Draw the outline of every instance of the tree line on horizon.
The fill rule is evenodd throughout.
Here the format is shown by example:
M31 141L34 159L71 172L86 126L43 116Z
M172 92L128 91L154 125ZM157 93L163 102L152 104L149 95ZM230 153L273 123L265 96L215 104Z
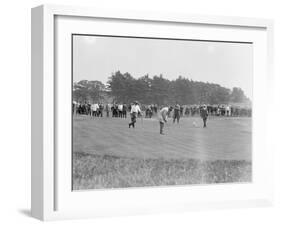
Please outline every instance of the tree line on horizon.
M130 103L136 100L143 104L174 105L176 102L182 105L203 104L217 104L240 103L248 103L251 101L245 95L243 90L238 87L234 87L232 90L221 86L222 85L207 82L195 81L189 79L181 76L174 80L167 80L162 74L151 77L147 74L139 78L134 78L129 72L123 73L117 71L110 76L106 85L99 81L94 81L82 80L73 84L73 100L80 102L88 101L99 102L109 98L114 102L123 103Z

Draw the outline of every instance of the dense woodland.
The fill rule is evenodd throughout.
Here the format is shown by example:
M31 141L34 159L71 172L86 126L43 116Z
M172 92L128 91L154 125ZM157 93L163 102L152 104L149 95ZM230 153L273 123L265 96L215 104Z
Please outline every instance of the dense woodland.
M73 85L73 100L79 102L83 102L87 101L92 102L105 102L130 103L136 100L143 104L156 104L160 105L165 104L174 104L177 102L182 105L195 104L217 104L240 103L249 103L250 101L245 95L241 88L235 87L232 90L213 83L194 81L184 77L180 76L175 80L168 80L162 75L150 77L148 74L136 79L132 75L127 72L123 74L119 71L117 71L108 78L107 84L103 84L102 82L98 81L81 80Z

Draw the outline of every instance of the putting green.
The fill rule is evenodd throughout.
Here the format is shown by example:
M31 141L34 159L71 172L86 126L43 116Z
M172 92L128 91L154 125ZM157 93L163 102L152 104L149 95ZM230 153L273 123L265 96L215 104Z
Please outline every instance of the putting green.
M136 158L187 159L193 158L203 160L244 160L251 161L251 145L252 141L251 122L251 118L209 117L207 124L207 128L202 128L202 120L196 117L182 118L179 124L173 124L171 119L168 120L168 125L165 125L164 130L165 135L159 135L159 122L155 119L137 119L136 128L128 129L129 118L125 119L119 118L92 118L88 116L73 116L73 151L91 153L101 155L123 156Z

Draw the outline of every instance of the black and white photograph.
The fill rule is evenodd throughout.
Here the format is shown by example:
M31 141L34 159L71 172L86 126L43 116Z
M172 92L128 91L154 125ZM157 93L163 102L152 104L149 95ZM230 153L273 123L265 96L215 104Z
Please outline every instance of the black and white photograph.
M253 72L253 43L217 40L173 39L169 38L110 36L95 34L72 34L72 104L72 154L72 190L132 188L141 187L203 185L235 183L252 183L252 126Z

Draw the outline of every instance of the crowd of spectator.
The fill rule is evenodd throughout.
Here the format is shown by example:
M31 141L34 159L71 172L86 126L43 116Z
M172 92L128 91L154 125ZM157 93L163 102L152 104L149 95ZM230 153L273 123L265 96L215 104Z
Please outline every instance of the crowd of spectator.
M95 103L91 104L86 102L82 103L73 102L72 107L72 111L74 115L80 114L89 115L93 117L104 117L102 116L110 117L123 118L127 118L127 114L129 114L131 110L131 104L119 103L108 104L100 103ZM231 105L223 104L217 105L207 105L207 109L209 116L215 116L238 117L252 117L252 109L248 107L235 106ZM180 109L179 109L181 117L194 117L200 115L200 109L202 105L180 105ZM141 109L144 117L149 118L156 116L158 111L163 107L162 105L158 106L157 104L151 104L149 105L141 105ZM172 112L169 114L173 114L173 110Z

